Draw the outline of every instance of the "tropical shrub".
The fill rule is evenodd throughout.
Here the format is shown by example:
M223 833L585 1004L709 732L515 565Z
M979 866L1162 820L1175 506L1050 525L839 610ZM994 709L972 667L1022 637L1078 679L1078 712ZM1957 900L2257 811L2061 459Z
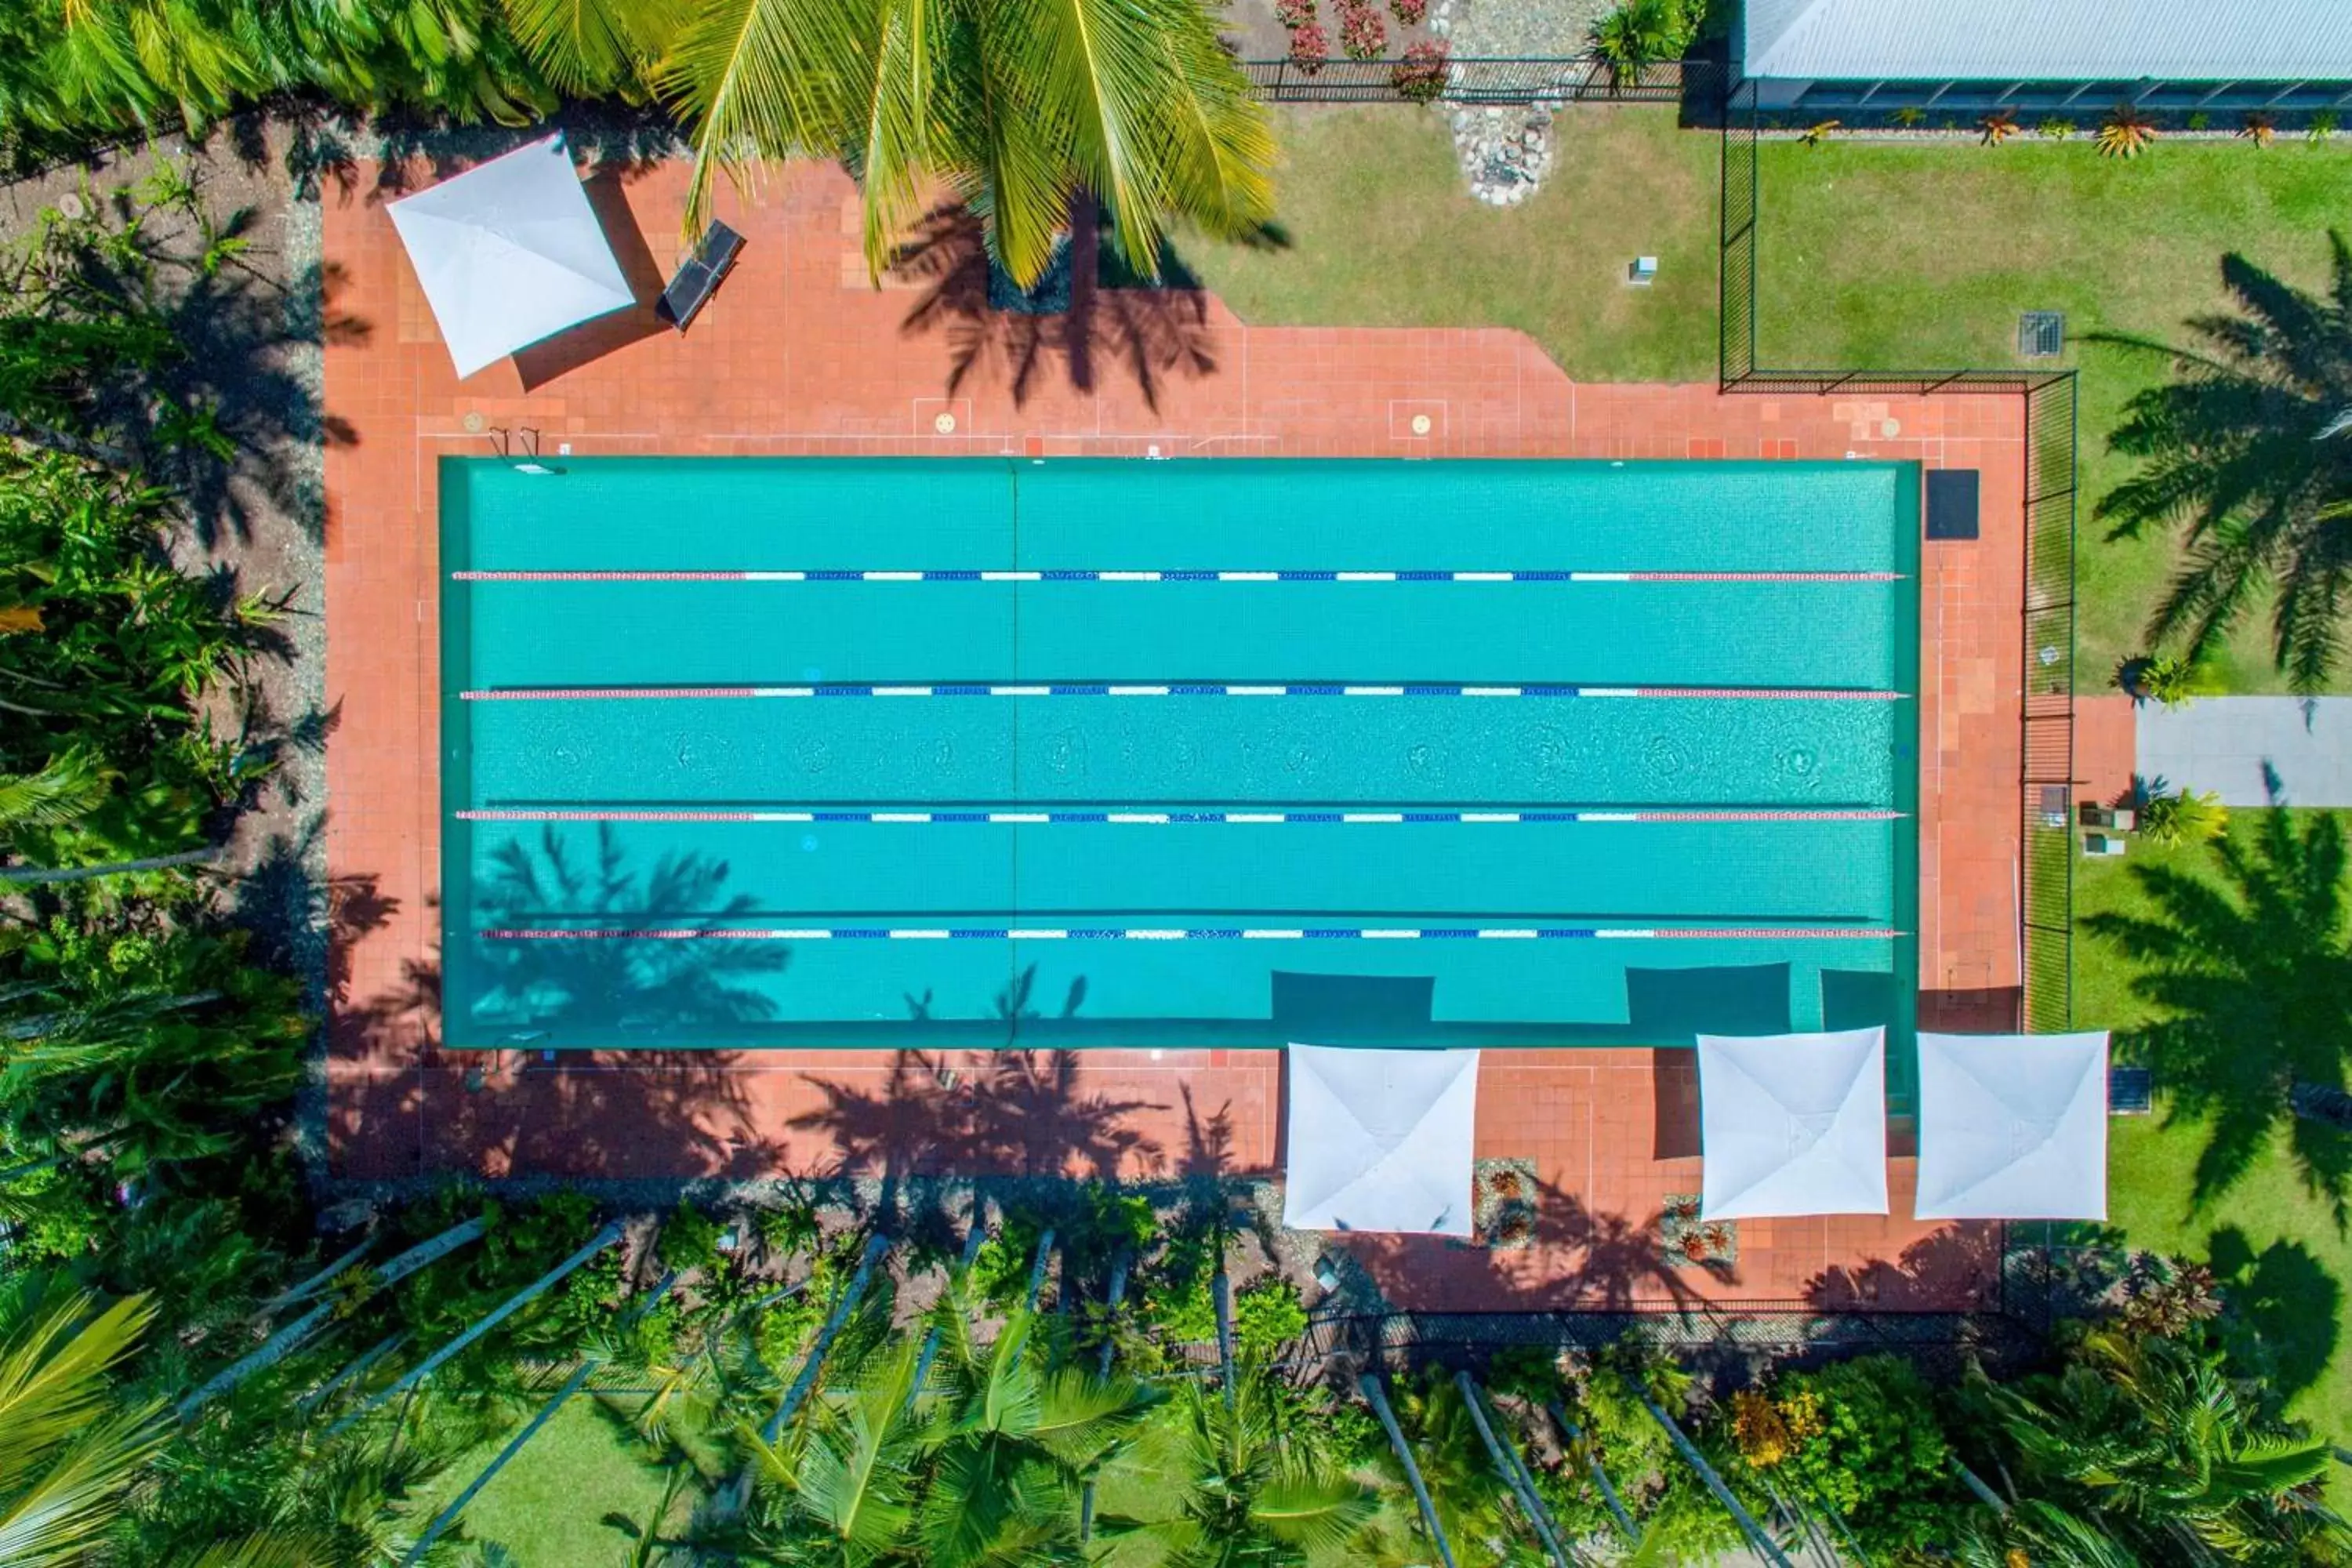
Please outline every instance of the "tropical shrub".
M2119 673L2119 683L2127 694L2137 700L2157 701L2168 708L2184 706L2196 698L2217 694L2222 688L2202 658L2175 655L2158 655L2126 660Z
M1692 0L1620 0L1620 4L1594 24L1590 37L1593 50L1610 68L1613 83L1621 88L1638 80L1645 67L1679 59L1695 41L1705 7Z
M1340 35L1343 50L1349 58L1360 60L1377 60L1384 54L1387 45L1386 24L1380 13L1369 4L1358 3L1342 5Z
M2338 117L2333 110L2324 109L2313 111L2307 129L2307 141L2314 145L2323 143L2333 136L2337 128Z
M7 684L6 723L0 725L0 839L37 866L78 866L171 853L202 839L208 812L236 798L257 772L236 738L215 735L197 704L221 682L237 682L273 616L259 600L224 601L208 582L173 568L164 551L174 522L165 493L74 455L18 446L0 449L0 675Z
M2274 117L2268 113L2252 110L2243 116L2240 136L2252 142L2259 148L2268 148L2275 138L2276 126Z
M2037 127L2038 133L2048 139L2061 141L2072 138L2078 130L2077 123L2069 118L2053 116L2043 119Z
M1316 20L1318 10L1318 0L1276 0L1275 10L1277 20L1286 28L1296 29Z
M1429 0L1389 0L1391 13L1400 24L1408 26L1418 26L1426 18Z
M1329 57L1329 41L1324 27L1318 22L1309 22L1289 31L1289 57L1293 65L1304 74L1312 75L1319 71L1323 63Z
M1278 1276L1267 1276L1252 1282L1235 1294L1232 1305L1236 1353L1256 1360L1265 1360L1304 1334L1309 1319L1296 1287Z
M1448 49L1444 43L1423 40L1409 46L1391 72L1391 85L1401 97L1413 102L1430 102L1444 94L1447 81Z
M1734 1399L1733 1435L1743 1458L1768 1480L1837 1514L1868 1552L1902 1556L1927 1553L1950 1537L1955 1512L1969 1506L1954 1482L1950 1449L1937 1416L1936 1398L1909 1363L1890 1355L1874 1355L1780 1377L1769 1387Z
M2013 110L2002 109L1988 113L1978 122L1981 139L1988 145L1999 145L2019 133L2021 129Z
M2095 136L2095 144L2101 155L2127 159L2136 157L2157 139L2158 134L2155 122L2131 104L2117 104L2102 123Z
M2147 781L2138 805L2138 828L2144 837L2159 846L2172 847L2214 841L2227 830L2228 812L2217 793L2168 789L2162 779Z

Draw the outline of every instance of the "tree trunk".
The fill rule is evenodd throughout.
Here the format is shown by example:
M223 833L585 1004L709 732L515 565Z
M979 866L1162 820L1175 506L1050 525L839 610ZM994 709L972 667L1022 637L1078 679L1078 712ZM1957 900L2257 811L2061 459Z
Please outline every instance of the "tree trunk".
M0 868L0 881L25 884L51 884L161 869L211 861L221 854L220 846L210 846L164 856L80 868Z

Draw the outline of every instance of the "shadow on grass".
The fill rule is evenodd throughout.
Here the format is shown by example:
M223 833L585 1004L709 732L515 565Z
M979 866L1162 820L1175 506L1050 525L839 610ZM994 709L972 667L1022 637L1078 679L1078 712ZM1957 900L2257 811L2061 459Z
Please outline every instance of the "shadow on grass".
M2131 991L2159 1012L2158 1021L2116 1034L2119 1059L2149 1067L2168 1096L2165 1125L2210 1120L2211 1132L2193 1168L2189 1211L2203 1213L2247 1173L2280 1127L2301 1183L2343 1229L2352 1208L2352 1135L2321 1119L2295 1114L2297 1090L2342 1093L2352 1059L2352 953L2347 946L2347 849L2341 822L2325 814L2297 821L2274 808L2252 833L2235 833L2212 846L2218 882L2168 866L2134 866L2131 874L2156 909L2149 916L2110 911L2086 917L2084 927L2137 966Z
M2211 1268L2222 1287L2229 1310L2220 1331L2237 1364L2259 1371L2264 1383L2281 1398L2291 1398L2316 1384L2333 1358L2338 1339L2343 1287L2302 1242L2281 1239L2257 1253L2243 1231L2233 1226L2216 1229L2207 1241Z

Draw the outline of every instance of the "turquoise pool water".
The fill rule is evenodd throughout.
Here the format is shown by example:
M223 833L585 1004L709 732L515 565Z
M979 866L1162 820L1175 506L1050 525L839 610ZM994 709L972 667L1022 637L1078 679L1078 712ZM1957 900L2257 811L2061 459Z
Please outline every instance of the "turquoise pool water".
M443 464L445 996L452 1045L1251 1045L1363 1037L1487 1044L1684 1043L1696 1027L1742 1031L1910 1020L1915 871L1917 471L1896 464L565 459L538 476L487 460Z

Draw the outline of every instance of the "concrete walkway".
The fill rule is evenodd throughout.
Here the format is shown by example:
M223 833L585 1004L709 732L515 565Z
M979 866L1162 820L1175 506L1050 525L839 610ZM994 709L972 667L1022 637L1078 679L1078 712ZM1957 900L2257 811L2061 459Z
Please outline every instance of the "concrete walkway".
M2276 775L2284 803L2300 806L2352 807L2352 698L2225 697L2200 699L2182 708L2167 709L2150 702L2137 710L2136 765L2143 778L2163 777L2173 788L2219 792L2225 805L2259 806L2271 803L2264 777L2265 763Z

